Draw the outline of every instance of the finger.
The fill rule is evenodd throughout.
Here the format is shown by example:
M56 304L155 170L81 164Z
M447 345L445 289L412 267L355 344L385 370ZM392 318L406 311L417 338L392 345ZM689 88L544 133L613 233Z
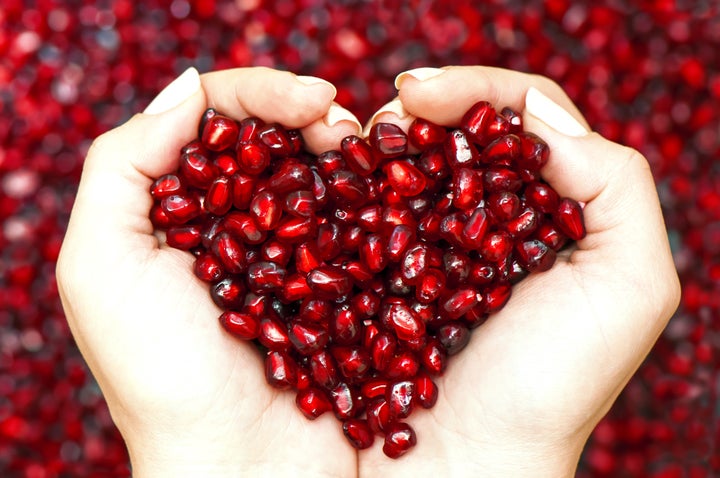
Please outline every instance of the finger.
M433 68L420 68L400 73L396 78L395 83L404 106L409 113L446 126L458 125L464 113L470 106L478 101L487 101L499 108L507 106L521 113L524 109L525 96L530 86L539 89L569 112L583 125L587 127L587 123L570 99L556 83L545 77L497 68L481 66L449 66L441 69Z
M663 320L668 319L677 304L677 278L655 183L647 161L639 152L604 139L600 135L579 130L572 124L571 115L538 92L528 94L528 107L523 118L526 129L539 135L548 143L550 150L549 160L540 173L561 196L567 196L586 203L583 211L588 235L578 243L578 250L571 255L571 262L578 266L595 265L643 286L643 292L658 299L654 302L662 307L655 316ZM648 277L665 278L657 283L648 282ZM532 95L540 95L540 101L532 100Z
M333 103L324 116L305 127L301 129L307 150L315 154L319 154L329 150L336 150L340 149L340 144L343 138L350 135L361 135L361 126L357 118L349 111L336 103Z
M225 70L202 75L202 84L208 95L208 106L236 119L241 119L251 116L259 117L267 122L277 122L289 128L303 128L326 114L336 94L335 88L328 82L317 77L297 76L292 73L261 67Z

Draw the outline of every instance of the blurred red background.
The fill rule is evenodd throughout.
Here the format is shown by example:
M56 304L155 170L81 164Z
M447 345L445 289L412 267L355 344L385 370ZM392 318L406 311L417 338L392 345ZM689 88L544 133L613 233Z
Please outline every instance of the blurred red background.
M683 303L653 351L589 441L577 475L583 477L709 477L720 472L720 385L717 362L720 349L720 130L720 16L714 2L685 0L625 1L516 0L470 1L188 0L159 1L3 0L0 9L0 360L0 477L129 476L126 452L97 387L74 344L61 309L54 280L54 266L78 182L84 156L93 138L139 112L163 86L192 64L202 71L241 66L262 65L323 77L338 86L338 101L364 119L395 95L392 80L398 72L414 67L459 64L493 65L546 75L560 83L583 111L593 128L610 138L641 150L651 162L665 214L675 259L683 284Z

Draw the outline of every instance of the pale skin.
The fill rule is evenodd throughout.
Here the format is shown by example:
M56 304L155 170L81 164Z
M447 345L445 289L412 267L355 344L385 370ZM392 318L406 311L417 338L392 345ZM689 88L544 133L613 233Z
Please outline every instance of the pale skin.
M415 114L445 125L457 124L464 110L480 98L522 112L526 127L548 141L552 154L541 175L561 194L584 202L588 236L560 256L552 270L531 276L516 287L508 305L475 332L468 347L451 361L446 373L436 380L441 393L434 409L416 411L408 420L418 433L418 446L398 461L383 456L380 437L372 448L358 453L347 444L337 420L329 413L309 422L296 409L293 393L277 391L266 385L261 358L252 345L231 338L216 322L220 311L210 300L206 286L191 274L192 255L166 247L154 232L147 215L152 202L148 191L153 179L176 168L179 148L196 135L196 124L205 107L212 106L238 119L251 115L302 129L312 151L336 148L341 137L358 133L359 125L350 114L330 127L326 117L335 93L328 84L302 85L290 74L261 68L232 70L203 75L201 88L168 112L136 115L129 122L97 139L88 153L80 188L58 264L58 285L72 333L103 391L114 421L127 443L134 476L483 476L546 477L572 476L588 436L642 362L678 305L680 290L652 177L645 159L635 151L607 141L595 133L578 136L564 134L524 110L525 93L532 85L587 127L585 120L558 86L545 78L485 67L448 67L443 74L424 81L405 75L398 85L404 112L377 114L373 121L393 121L406 127Z

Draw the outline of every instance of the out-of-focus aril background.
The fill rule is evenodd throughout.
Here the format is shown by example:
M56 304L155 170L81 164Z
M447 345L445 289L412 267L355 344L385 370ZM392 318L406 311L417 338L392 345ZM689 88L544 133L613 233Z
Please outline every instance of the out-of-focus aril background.
M561 84L586 115L592 127L613 140L638 148L649 159L656 179L683 288L682 304L659 342L588 443L577 475L584 477L711 477L720 472L720 387L717 362L720 358L720 19L717 2L706 0L587 1L553 0L432 1L228 0L1 0L0 15L0 477L129 476L127 455L98 389L75 346L63 316L54 281L54 268L85 154L93 138L141 111L155 94L189 65L204 71L242 66L262 65L325 78L338 86L338 101L364 119L395 95L392 81L397 73L413 67L458 64L493 65L546 75Z

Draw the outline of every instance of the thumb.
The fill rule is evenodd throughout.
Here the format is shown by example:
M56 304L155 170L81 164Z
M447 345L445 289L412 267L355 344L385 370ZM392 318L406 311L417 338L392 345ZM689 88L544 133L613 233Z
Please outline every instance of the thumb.
M583 211L587 230L587 236L578 242L578 248L571 256L570 263L584 273L601 275L605 279L615 278L616 284L625 283L657 308L656 317L667 320L677 306L679 286L655 183L648 162L638 151L609 141L597 134L588 132L572 115L532 87L527 95L524 119L526 128L542 137L549 145L551 156L541 172L543 177L561 195L586 203Z

